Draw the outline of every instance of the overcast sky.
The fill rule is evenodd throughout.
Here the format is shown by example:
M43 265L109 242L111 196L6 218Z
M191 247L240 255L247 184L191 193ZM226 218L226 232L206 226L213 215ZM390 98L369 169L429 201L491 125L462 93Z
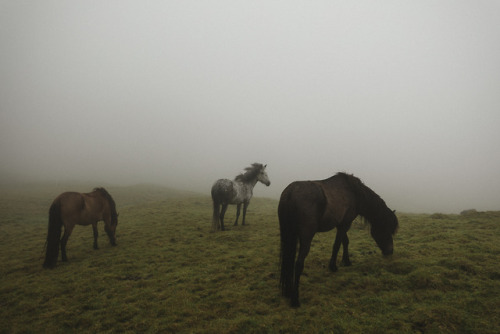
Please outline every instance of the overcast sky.
M146 182L208 193L217 178L232 178L253 162L266 163L272 186L256 185L254 196L277 198L286 185L294 180L325 179L340 170L355 174L384 199L390 208L408 212L458 212L464 209L500 210L500 1L236 1L6 1L0 0L0 179L34 179L54 181L79 180L124 185Z

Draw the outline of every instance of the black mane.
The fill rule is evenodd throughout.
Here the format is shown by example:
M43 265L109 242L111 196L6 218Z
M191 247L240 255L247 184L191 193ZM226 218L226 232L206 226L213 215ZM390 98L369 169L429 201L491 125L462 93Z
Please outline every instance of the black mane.
M256 178L263 168L263 165L259 163L254 163L249 167L245 168L246 173L239 174L239 175L235 177L235 181L245 182L249 182Z
M118 215L116 209L116 205L114 200L110 194L109 194L105 188L101 187L98 187L93 189L93 190L98 192L104 197L108 200L110 207L111 214L111 218L113 223L117 223L117 219Z
M358 205L357 207L359 214L372 223L375 222L383 217L389 209L383 199L371 189L367 186L358 178L353 175L342 172L338 172L334 177L341 177L348 185L355 195L357 200Z

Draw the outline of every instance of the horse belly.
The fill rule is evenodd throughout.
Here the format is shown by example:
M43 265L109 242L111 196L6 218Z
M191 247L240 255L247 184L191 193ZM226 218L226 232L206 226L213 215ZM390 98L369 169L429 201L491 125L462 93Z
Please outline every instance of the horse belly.
M318 232L326 232L331 230L338 226L338 222L336 220L332 219L328 219L322 218L320 221L318 228Z

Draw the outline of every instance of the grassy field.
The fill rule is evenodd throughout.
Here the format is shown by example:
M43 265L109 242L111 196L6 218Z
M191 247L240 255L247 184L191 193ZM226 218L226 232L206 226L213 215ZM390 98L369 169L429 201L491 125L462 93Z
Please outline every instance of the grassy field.
M279 231L277 217L277 200L254 198L248 210L248 226L231 227L229 231L211 233L211 201L208 196L179 192L155 186L106 187L115 199L119 213L116 247L111 247L100 222L99 250L92 250L92 228L77 226L68 243L68 263L61 263L53 270L42 270L42 253L46 236L48 209L54 197L64 190L90 191L93 186L80 185L72 186L31 185L0 189L0 333L124 333L461 333L500 333L500 212L473 213L469 215L431 215L399 214L400 228L395 240L395 254L389 259L382 257L366 227L360 221L354 224L349 234L352 266L342 267L334 274L327 267L335 232L317 234L306 262L301 284L301 308L294 309L281 297L278 282ZM234 218L235 208L231 207L226 215L229 221Z

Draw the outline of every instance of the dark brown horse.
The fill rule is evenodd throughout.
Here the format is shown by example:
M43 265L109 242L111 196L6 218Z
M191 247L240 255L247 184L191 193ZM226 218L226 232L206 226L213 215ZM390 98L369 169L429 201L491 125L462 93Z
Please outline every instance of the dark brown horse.
M339 173L328 179L319 181L299 181L291 183L283 192L280 199L278 210L281 244L280 264L281 268L280 282L283 295L291 299L291 306L299 307L299 282L304 266L304 261L309 251L313 237L316 232L325 232L337 227L337 233L329 265L330 270L337 271L336 260L341 242L344 246L343 261L345 265L349 265L348 242L347 232L356 216L361 215L371 224L371 234L384 255L389 255L393 253L393 235L398 227L398 221L394 212L389 209L380 197L357 178L351 175L343 173ZM296 261L297 242L300 245Z
M103 220L105 223L105 230L109 238L111 245L116 246L115 232L118 221L115 203L110 194L103 188L96 188L90 193L65 192L56 197L49 210L49 218L48 231L46 245L46 254L45 261L43 265L44 268L52 268L56 265L60 246L61 248L62 261L67 261L66 250L66 245L69 238L75 225L92 225L94 238L93 248L98 250L97 237L98 239L97 222ZM61 239L62 226L64 225L64 234Z

